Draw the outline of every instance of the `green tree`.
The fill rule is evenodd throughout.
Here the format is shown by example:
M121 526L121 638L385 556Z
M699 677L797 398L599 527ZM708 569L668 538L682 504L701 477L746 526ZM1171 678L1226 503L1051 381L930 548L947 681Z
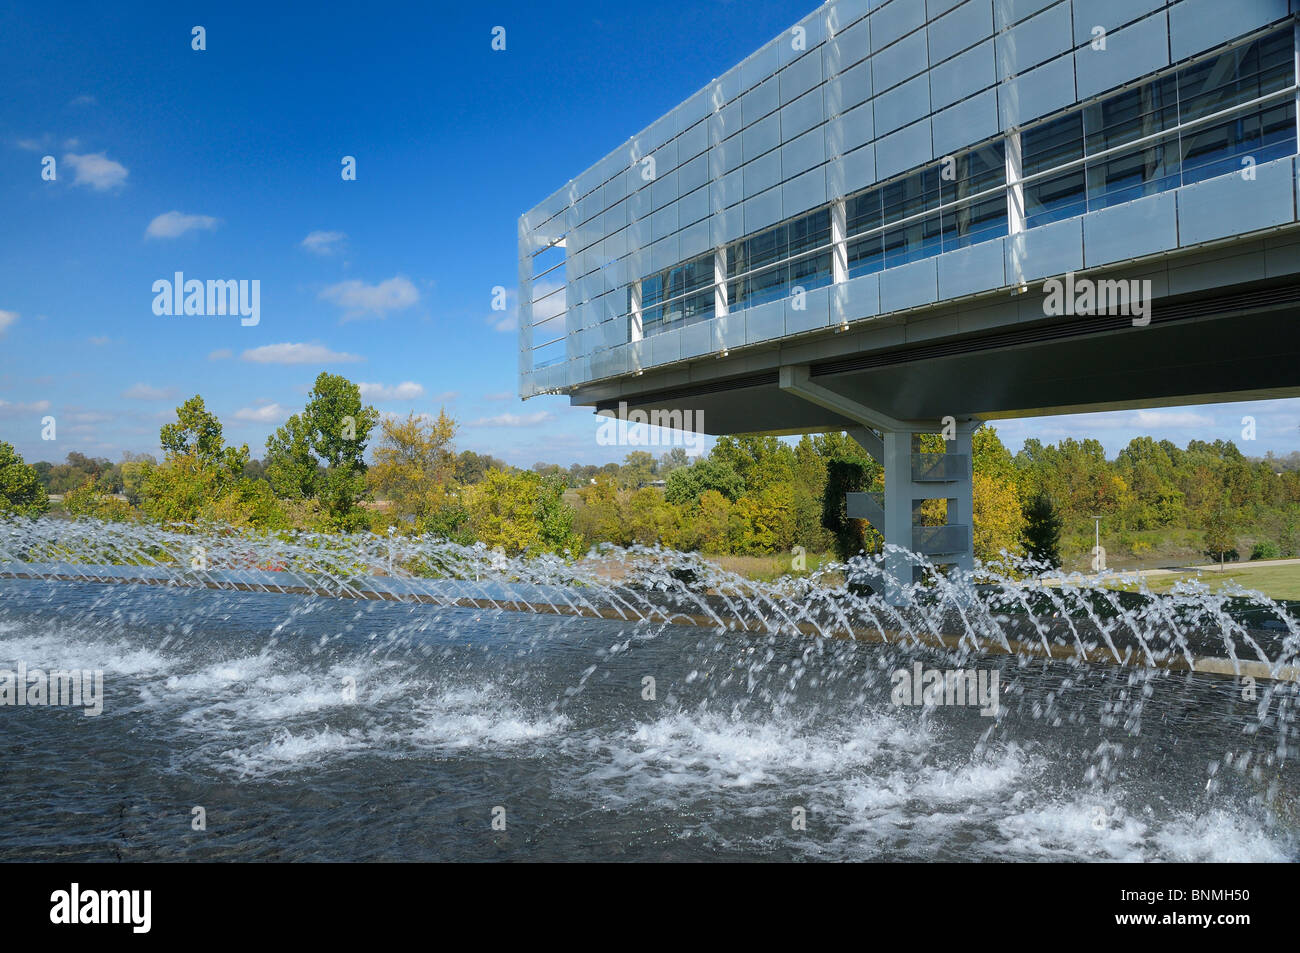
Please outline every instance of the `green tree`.
M370 434L380 416L374 407L362 404L358 386L342 376L322 372L317 378L301 415L294 415L267 440L267 472L276 491L290 499L313 498L319 502L329 528L346 531L358 530L368 522L368 516L357 506L366 493L366 467L364 455Z
M1060 539L1063 522L1060 513L1047 492L1041 490L1027 500L1024 507L1024 521L1023 536L1026 555L1030 558L1054 568L1061 566Z
M453 480L456 458L452 445L456 430L456 422L441 410L436 420L427 420L412 413L405 419L384 419L381 424L381 436L374 453L374 463L369 472L370 485L379 497L390 502L391 513L419 533L430 533L434 524L445 527L448 514L442 511L451 506L455 490Z
M0 517L18 516L31 517L39 516L47 511L49 506L48 496L38 477L36 469L26 463L11 444L0 440Z
M545 478L533 471L510 473L494 468L486 473L483 482L465 489L464 498L470 526L475 538L491 548L500 548L508 554L575 551L581 542L573 528L575 511L563 501L564 485L562 480L552 477Z
M731 465L723 461L709 457L700 460L690 466L674 469L666 481L665 496L668 502L679 505L693 505L707 490L715 490L733 503L744 492L744 483Z
M833 535L835 552L840 560L846 560L864 550L863 520L848 518L846 508L846 494L852 492L863 492L867 484L867 467L858 459L841 459L828 460L826 485L823 495L822 526Z

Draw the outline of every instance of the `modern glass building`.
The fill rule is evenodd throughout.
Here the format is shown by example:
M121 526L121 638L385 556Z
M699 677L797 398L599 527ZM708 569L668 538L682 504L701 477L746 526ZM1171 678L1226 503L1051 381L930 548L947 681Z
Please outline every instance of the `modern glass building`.
M1297 94L1300 0L834 0L821 7L577 177L519 220L520 394L560 393L596 409L690 410L708 433L847 431L885 466L885 497L851 496L850 514L871 520L890 543L958 566L971 564L970 433L986 420L1004 417L1300 395L1300 220L1297 216ZM1151 311L1142 323L1110 313L1053 315L1047 305L1049 283L1077 276L1096 282L1140 282ZM952 435L942 460L915 453L915 435L942 430ZM946 498L948 526L918 526L920 501Z
M996 291L1088 264L1196 244L1213 233L1215 190L1176 193L1255 164L1256 174L1290 185L1293 222L1296 140L1296 0L839 0L824 5L567 184L519 220L520 392L525 397L684 362L947 300ZM1282 207L1267 201L1251 209L1257 220L1231 223L1236 232L1274 225Z

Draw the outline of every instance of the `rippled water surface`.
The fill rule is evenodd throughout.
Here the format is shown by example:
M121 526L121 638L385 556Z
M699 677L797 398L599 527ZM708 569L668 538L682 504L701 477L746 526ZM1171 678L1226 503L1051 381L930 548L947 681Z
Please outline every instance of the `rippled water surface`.
M947 654L858 641L322 597L52 581L0 580L0 668L103 669L106 701L99 718L68 708L0 708L7 794L0 801L0 859L557 860L910 859L1294 860L1300 853L1295 753L1288 745L1290 688L1262 681L1253 701L1233 678L1004 656L966 659L966 665L999 670L1000 715L983 718L975 708L899 707L890 702L891 672L914 664L951 669ZM207 830L191 829L195 806L206 810ZM506 830L491 827L503 807Z

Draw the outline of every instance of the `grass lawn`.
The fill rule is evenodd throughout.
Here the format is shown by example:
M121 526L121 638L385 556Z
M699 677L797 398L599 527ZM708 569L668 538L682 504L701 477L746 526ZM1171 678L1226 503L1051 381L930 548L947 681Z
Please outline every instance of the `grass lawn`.
M1300 600L1300 564L1277 566L1251 567L1249 563L1228 563L1223 570L1203 570L1198 573L1183 573L1145 577L1145 581L1150 590L1157 593L1168 592L1178 580L1198 578L1216 591L1225 583L1234 582L1245 588L1259 591L1274 600Z

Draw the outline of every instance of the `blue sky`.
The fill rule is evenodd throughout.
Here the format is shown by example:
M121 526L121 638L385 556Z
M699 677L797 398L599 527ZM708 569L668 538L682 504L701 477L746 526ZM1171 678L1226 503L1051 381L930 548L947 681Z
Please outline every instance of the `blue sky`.
M559 397L517 400L514 324L490 307L493 286L515 286L517 216L812 9L811 0L634 4L587 2L386 5L142 4L67 7L23 1L0 8L0 433L29 459L62 460L71 449L117 459L123 450L157 452L158 429L182 399L199 392L224 422L228 439L262 455L266 435L299 408L321 369L365 383L367 398L384 412L450 413L462 423L458 444L520 464L616 460L628 450L597 445L597 418ZM1015 450L1025 437L1097 436L1112 454L1133 436L1236 440L1248 454L1296 449L1300 400L1002 422L997 429ZM179 271L189 278L260 280L260 322L244 328L237 317L156 316L152 284ZM1241 442L1241 417L1256 417L1258 439ZM356 157L356 181L342 181L341 158ZM41 440L42 417L57 421L57 441ZM491 50L492 28L506 27L506 51ZM190 48L195 24L206 28L206 51ZM56 180L40 177L45 155L56 158Z

